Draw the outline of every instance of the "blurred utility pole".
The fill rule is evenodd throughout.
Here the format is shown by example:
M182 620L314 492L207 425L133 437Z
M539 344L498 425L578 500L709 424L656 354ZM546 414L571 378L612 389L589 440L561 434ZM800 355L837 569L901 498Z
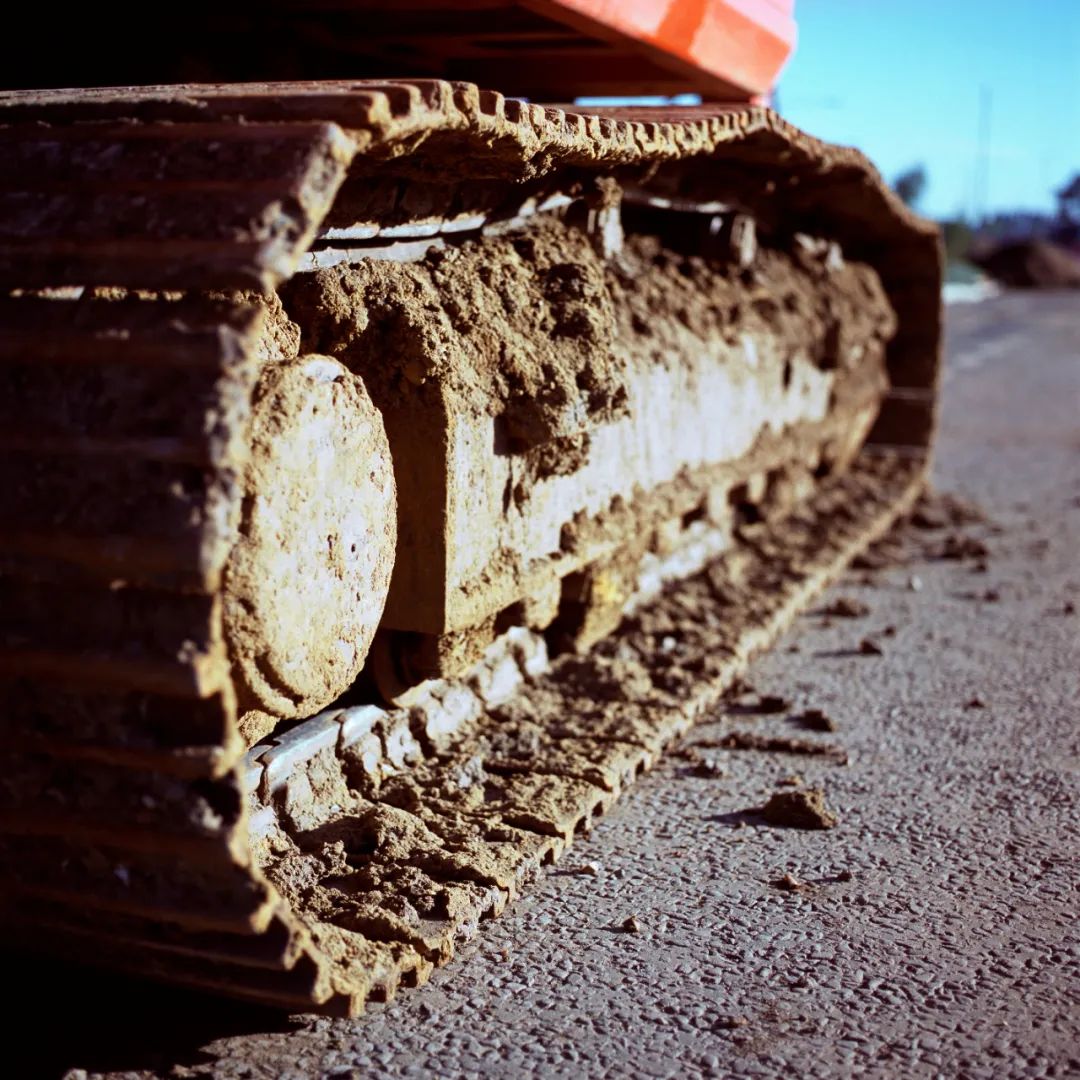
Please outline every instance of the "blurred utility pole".
M975 168L975 179L973 196L973 222L980 223L986 217L989 198L989 177L992 95L992 88L984 83L980 88L976 161Z

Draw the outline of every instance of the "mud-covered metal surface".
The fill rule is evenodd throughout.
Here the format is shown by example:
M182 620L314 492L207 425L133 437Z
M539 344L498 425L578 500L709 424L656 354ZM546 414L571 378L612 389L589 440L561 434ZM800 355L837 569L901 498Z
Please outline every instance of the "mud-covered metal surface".
M280 1006L350 1011L422 978L590 818L788 621L841 566L910 503L921 482L934 421L939 271L934 230L908 215L860 155L816 143L761 108L613 118L579 116L505 100L458 83L210 87L1 95L0 282L6 290L0 379L38 395L42 423L16 413L5 430L0 545L5 621L0 663L5 692L0 855L7 913L41 940L99 961ZM774 236L818 236L874 269L899 325L884 357L891 389L870 438L875 448L784 519L747 530L724 566L636 611L626 630L585 661L562 660L569 683L551 698L542 679L518 705L497 699L495 675L476 691L485 708L463 747L410 745L415 725L395 736L334 720L314 757L268 793L274 815L249 814L249 780L225 620L230 558L251 515L245 430L264 364L288 358L296 337L251 290L267 292L296 272L310 247L356 240L372 222L414 236L425 221L498 215L582 181L583 173L647 187L656 205L740 205ZM628 735L618 703L587 714L596 686L566 698L576 663L631 665L612 678L633 708ZM670 604L694 610L685 657L662 647L640 679L618 644L654 649ZM419 759L373 786L366 764L373 734L384 758ZM287 748L260 761L267 773L298 764ZM71 408L49 414L50 376ZM570 706L582 714L565 732L549 728ZM440 705L469 712L473 706L450 688ZM611 583L579 581L581 603Z
M372 259L297 275L283 290L284 307L301 328L301 348L337 356L361 377L385 419L399 476L399 542L383 628L439 635L469 631L522 600L559 590L559 580L648 537L661 521L678 530L680 517L697 512L722 524L728 492L755 477L791 473L790 484L810 490L815 471L841 470L864 439L887 391L886 348L897 327L875 271L808 237L776 238L743 266L709 230L721 217L698 214L695 250L680 252L656 236L629 235L610 253L598 249L600 231L575 225L571 214L544 213L516 224L511 232L463 238L414 262ZM618 184L604 185L617 213ZM570 211L584 208L581 196L567 200ZM448 661L438 674L459 674ZM529 622L544 630L551 617Z
M832 1076L1068 1077L1078 1068L1076 881L1080 848L1074 824L1078 804L1076 678L1080 595L1075 556L1080 535L1073 403L1080 388L1075 300L1067 294L1013 294L953 309L935 486L977 502L985 521L957 520L922 505L912 526L840 578L744 676L757 692L728 696L556 864L424 987L351 1019L278 1015L29 956L8 958L8 978L22 991L8 1008L7 1061L18 1075L144 1077L218 1078L460 1076ZM828 831L775 828L754 813L795 774L824 793L840 823ZM709 747L737 733L839 748L847 757ZM983 543L989 554L948 560L939 555L952 535ZM70 987L80 1001L57 1018L56 987ZM864 636L882 644L883 656L859 653ZM834 730L810 728L816 709ZM619 929L633 915L638 932Z

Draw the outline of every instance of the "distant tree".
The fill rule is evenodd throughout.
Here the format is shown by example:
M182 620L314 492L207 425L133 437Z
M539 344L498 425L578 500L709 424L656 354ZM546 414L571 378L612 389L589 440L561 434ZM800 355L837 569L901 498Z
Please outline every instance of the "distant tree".
M893 184L894 191L906 205L914 207L918 202L926 188L928 179L925 169L922 165L916 165L897 176Z
M1064 221L1075 224L1080 224L1080 173L1076 173L1057 194L1060 216Z
M942 222L943 241L948 262L953 263L967 259L971 248L974 236L973 229L963 218Z

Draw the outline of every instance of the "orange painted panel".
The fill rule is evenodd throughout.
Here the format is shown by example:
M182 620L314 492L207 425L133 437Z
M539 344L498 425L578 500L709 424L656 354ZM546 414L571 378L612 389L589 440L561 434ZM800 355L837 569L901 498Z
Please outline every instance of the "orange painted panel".
M639 48L657 62L681 71L691 90L695 86L708 96L718 91L729 97L733 88L747 98L769 92L795 44L794 0L535 0L527 5L551 18L570 23L582 31Z

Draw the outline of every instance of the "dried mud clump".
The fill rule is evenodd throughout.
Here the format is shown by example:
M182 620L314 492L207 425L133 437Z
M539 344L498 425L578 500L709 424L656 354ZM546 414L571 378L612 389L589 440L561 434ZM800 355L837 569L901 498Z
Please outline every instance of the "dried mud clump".
M957 496L930 490L923 494L910 518L911 525L921 529L936 530L986 522L986 517L982 510L974 504Z
M510 446L524 448L579 433L623 413L626 406L625 373L612 348L613 313L603 265L585 233L554 222L537 222L527 235L486 239L432 252L416 263L397 263L371 260L300 276L285 288L285 306L303 327L306 347L316 342L363 377L376 401L389 406L418 394L435 405L446 392L471 403L476 412L501 417Z
M851 567L856 570L881 571L904 565L911 559L947 560L969 564L974 572L986 572L991 551L983 538L971 534L970 527L982 525L990 532L999 531L978 506L957 496L927 491L922 496L903 526L899 526L852 560ZM916 574L908 577L907 587L914 592L922 591L923 581ZM839 607L821 609L821 614L843 616L849 614ZM928 537L918 535L926 532L939 534ZM873 584L873 577L866 577L864 583Z
M714 1026L717 1028L725 1030L732 1030L748 1026L750 1020L744 1016L731 1016L719 1019Z
M779 891L790 892L795 892L806 891L811 888L810 884L800 879L789 872L770 882L771 886Z
M790 700L780 695L764 695L759 698L756 711L765 714L775 714L787 711L791 706Z
M767 736L747 731L735 730L715 739L700 740L695 746L734 750L742 750L789 753L813 756L824 756L846 762L847 756L843 750L836 746L783 736Z
M760 250L749 285L738 266L668 250L657 236L630 235L616 257L602 259L587 233L556 219L537 219L523 232L482 238L431 251L416 263L369 260L299 275L281 289L286 310L303 329L303 348L332 354L363 377L374 400L384 409L418 401L434 407L450 397L467 411L499 417L506 448L513 453L582 434L626 413L630 368L676 365L719 342L741 350L744 336L760 333L808 350L821 370L860 370L883 391L887 378L881 358L897 322L874 270L860 263L845 263L825 273L819 261L771 249Z
M571 875L580 876L598 877L601 871L601 867L599 863L595 861L588 862L567 868L565 872Z
M706 341L722 338L735 345L742 331L765 325L780 338L806 343L821 370L834 370L866 363L868 343L881 347L896 331L896 319L875 272L865 265L849 261L830 268L795 245L790 253L760 248L752 271L741 270L736 262L725 263L667 249L659 237L637 234L628 236L622 251L612 262L608 280L623 340L639 340L655 362L665 363Z
M923 545L923 554L935 558L956 561L973 561L981 566L990 554L987 543L965 531L965 527L990 524L984 512L975 504L954 495L926 491L908 520L912 527L919 530L940 532L949 531L940 543Z
M691 770L694 775L701 778L722 778L726 776L726 769L718 762L713 758L704 757L692 765Z
M559 673L564 684L575 693L599 702L628 702L645 700L654 695L654 684L645 666L634 660L615 657L609 658L598 654L583 656L566 656L560 664Z
M729 707L732 711L748 715L775 715L786 712L793 706L791 700L781 695L763 694L750 687L740 687L730 691L728 697ZM707 572L716 577L717 567Z
M904 564L907 560L907 554L904 549L902 540L896 534L890 534L874 544L854 558L850 564L853 569L876 571L890 569Z
M821 609L822 615L844 618L857 618L865 616L869 613L869 608L865 603L853 598L843 596L835 598Z
M826 806L824 792L819 787L797 791L775 792L762 809L762 815L768 823L775 826L805 829L830 829L836 826L839 820L836 814Z
M808 730L822 732L835 732L838 728L837 723L824 710L815 707L807 709L794 718L802 727Z
M947 536L938 553L940 558L948 560L961 561L967 559L985 559L989 554L989 550L986 544L980 539L963 534L954 533Z

